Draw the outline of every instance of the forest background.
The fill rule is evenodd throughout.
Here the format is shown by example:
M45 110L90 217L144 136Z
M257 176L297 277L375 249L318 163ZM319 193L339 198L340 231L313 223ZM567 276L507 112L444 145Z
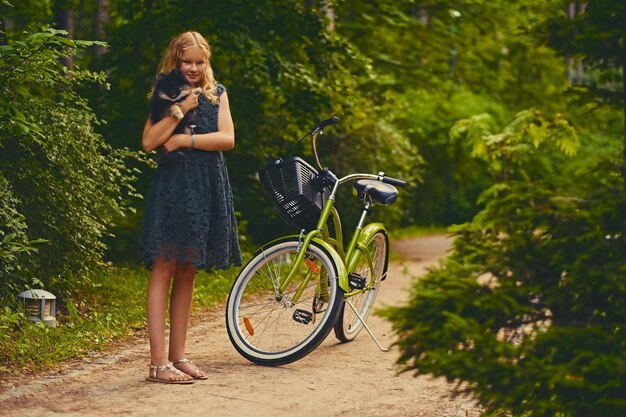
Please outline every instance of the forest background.
M616 0L569 1L319 0L220 1L126 0L0 0L0 328L0 372L17 373L86 353L144 326L142 296L148 274L136 265L137 239L143 204L154 162L140 150L140 136L148 111L148 95L162 54L173 36L188 29L204 33L213 49L212 63L218 80L228 88L237 139L235 151L226 153L244 250L290 230L278 220L256 176L260 167L282 155L320 119L338 115L340 123L326 131L320 144L323 162L341 175L355 170L385 173L411 182L398 203L383 212L391 230L450 227L457 237L454 256L417 285L410 306L386 312L396 326L407 367L465 383L490 412L581 415L600 408L606 416L624 412L626 394L625 284L626 224L624 143L625 4ZM56 294L60 305L59 327L52 329L30 324L18 307L16 295L27 288L44 288ZM218 303L236 270L199 283L200 304ZM352 224L356 208L349 191L337 199L346 224ZM306 142L293 151L307 158L312 155ZM44 339L50 348L43 354L31 345Z

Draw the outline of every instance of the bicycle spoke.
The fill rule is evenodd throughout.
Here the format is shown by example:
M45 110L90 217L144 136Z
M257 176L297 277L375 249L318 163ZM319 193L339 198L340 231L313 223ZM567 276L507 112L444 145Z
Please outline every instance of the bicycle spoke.
M280 284L279 271L275 271L275 275L272 275L272 270L271 265L267 267L268 271L268 276L274 287L274 291L276 295L277 294L280 287ZM267 265L270 261L267 260L264 250L262 250L263 256L266 262ZM272 260L271 263L277 263Z
M304 337L301 327L306 325L296 322L292 317L299 305L302 305L308 311L312 305L312 301L315 296L316 281L312 281L306 287L299 302L287 308L275 299L264 301L256 300L241 306L241 314L249 320L249 326L254 329L254 336L248 335L252 343L259 344L262 339L267 336L266 331L267 328L274 328L274 333L271 337L271 341L267 343L271 350L281 349L285 345L291 345L301 342ZM290 290L282 295L287 301L295 292L295 290ZM280 333L280 328L276 324L283 319L285 328ZM246 327L242 319L239 323L241 327ZM255 288L264 288L263 285L255 285ZM267 278L267 273L263 275Z

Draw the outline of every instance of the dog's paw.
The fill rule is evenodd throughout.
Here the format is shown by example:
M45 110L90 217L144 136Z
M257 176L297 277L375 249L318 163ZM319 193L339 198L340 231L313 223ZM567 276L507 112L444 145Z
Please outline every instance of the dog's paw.
M184 115L179 105L177 104L173 104L175 105L170 106L170 114L180 121L181 120L184 118Z

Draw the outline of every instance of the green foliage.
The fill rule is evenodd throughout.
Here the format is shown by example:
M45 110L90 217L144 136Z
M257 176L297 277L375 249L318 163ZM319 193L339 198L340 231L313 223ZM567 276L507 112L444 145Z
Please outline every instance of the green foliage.
M31 25L34 21L36 25L44 21L52 15L52 0L2 0L0 3L0 16L4 18L11 18L11 26L15 26L19 30Z
M412 143L417 143L425 161L424 182L404 196L411 208L405 219L404 225L418 224L427 226L463 222L476 211L475 202L478 195L488 184L489 179L484 164L469 155L467 144L460 141L451 141L448 135L451 126L459 119L466 118L482 110L493 115L494 123L502 119L506 113L506 109L487 95L474 93L463 86L456 88L448 83L440 91L408 90L398 100L401 111L396 115L398 124L402 130L406 132Z
M491 114L499 125L523 108L540 107L551 114L563 103L562 93L567 87L564 60L534 36L535 29L548 16L560 13L558 4L529 0L515 2L499 1L377 1L347 0L337 4L337 30L372 60L372 66L383 80L389 108L393 115L393 123L419 150L425 161L424 183L407 195L410 207L405 217L408 224L416 222L424 225L466 222L477 210L475 199L490 183L483 163L469 157L462 143L450 143L448 133L455 121L483 112Z
M36 244L44 242L40 240L29 240L25 218L17 209L19 201L12 191L8 182L3 176L0 176L0 216L0 276L4 277L15 276L28 276L29 257L37 252ZM11 280L7 279L3 284L4 289L12 293L16 294L20 291L21 287ZM0 297L0 305L4 301Z
M418 149L392 125L382 119L373 125L369 120L360 126L340 127L338 134L330 127L319 140L320 156L322 166L329 166L339 177L357 172L376 173L383 171L387 176L403 179L409 184L409 189L416 189L423 180L422 176L424 161ZM351 233L361 213L362 206L355 197L352 186L344 186L338 193L336 203L342 217L343 227ZM402 188L397 203L392 206L374 209L372 220L379 220L390 226L395 226L403 222L410 209L410 200L407 188Z
M564 147L564 138L570 135L570 125L559 118L549 123L530 111L522 113L498 135L486 131L483 117L458 124L451 134L467 137L474 127L484 133L473 135L477 155L487 159L498 180L482 196L484 207L470 222L451 228L456 237L453 254L414 285L409 303L404 307L385 309L385 315L392 321L402 355L399 361L406 371L442 376L473 395L486 407L487 415L507 410L514 415L552 416L623 415L625 410L626 364L623 353L626 346L623 324L626 319L626 295L624 254L626 250L626 198L621 190L620 171L615 157L583 161L578 171L567 178L559 178L559 168L570 161L554 156L574 149L575 137Z
M95 43L66 39L65 32L47 28L34 32L25 32L0 47L1 88L0 109L0 191L4 197L0 202L2 217L0 227L4 239L1 252L2 278L0 285L3 294L13 293L16 288L24 288L35 278L52 290L66 294L79 280L87 280L90 272L102 264L103 240L115 216L123 215L127 209L129 197L135 195L132 183L134 173L126 162L138 157L125 149L114 149L104 141L102 136L94 132L94 126L100 123L84 99L75 92L84 83L103 83L103 75L75 68L70 70L61 66L59 60ZM30 244L35 242L40 243L35 251Z
M513 177L528 178L531 173L539 170L543 171L541 175L545 176L547 171L555 171L549 166L562 162L554 152L546 153L541 149L543 156L536 155L539 148L547 142L553 143L565 156L574 156L579 148L579 138L571 124L560 115L556 115L554 121L547 121L540 112L532 109L523 111L517 114L512 122L499 133L490 133L495 124L490 115L482 114L457 122L450 131L451 142L469 145L469 155L486 161L490 174L500 180L507 181ZM536 161L542 163L540 167L530 161Z
M617 2L610 0L598 0L585 4L583 12L580 5L575 16L558 15L548 20L540 29L552 47L562 52L584 60L585 72L575 77L576 83L584 86L585 92L596 100L618 106L623 108L625 104L623 90L623 77L626 60L623 49L626 40L623 26L626 18L626 5L622 2Z
M172 36L189 29L188 14L201 10L212 10L195 14L193 28L207 36L213 50L212 64L218 80L226 86L236 127L237 142L235 151L226 153L237 207L241 213L240 221L248 224L247 234L257 242L270 238L268 231L283 229L257 179L257 172L264 165L285 154L290 147L319 120L335 115L340 118L340 126L329 130L319 145L330 149L349 146L351 162L365 161L360 166L372 172L384 170L399 177L410 172L412 178L418 178L420 162L416 148L411 146L392 123L376 72L366 56L334 31L328 30L323 14L298 2L271 1L262 3L239 0L226 3L190 2L152 2L156 8L147 7L146 2L117 1L107 39L111 51L98 63L110 72L111 91L104 96L97 91L93 101L103 117L111 122L103 133L111 143L136 148L140 145L139 137L147 115L148 104L146 95L156 74L158 63ZM372 141L385 145L375 161L367 151ZM307 142L294 150L312 162L310 147ZM327 160L323 162L334 169L343 170L345 162ZM142 192L147 188L147 173L143 177Z

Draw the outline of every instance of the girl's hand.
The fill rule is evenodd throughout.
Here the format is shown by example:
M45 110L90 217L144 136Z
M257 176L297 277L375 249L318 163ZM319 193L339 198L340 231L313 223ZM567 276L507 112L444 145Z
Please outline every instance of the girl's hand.
M194 91L194 92L190 93L182 102L178 103L179 108L180 107L183 114L186 114L191 110L195 109L198 105L198 93Z
M173 152L181 148L186 148L190 147L190 135L184 134L174 134L162 145L166 152Z

